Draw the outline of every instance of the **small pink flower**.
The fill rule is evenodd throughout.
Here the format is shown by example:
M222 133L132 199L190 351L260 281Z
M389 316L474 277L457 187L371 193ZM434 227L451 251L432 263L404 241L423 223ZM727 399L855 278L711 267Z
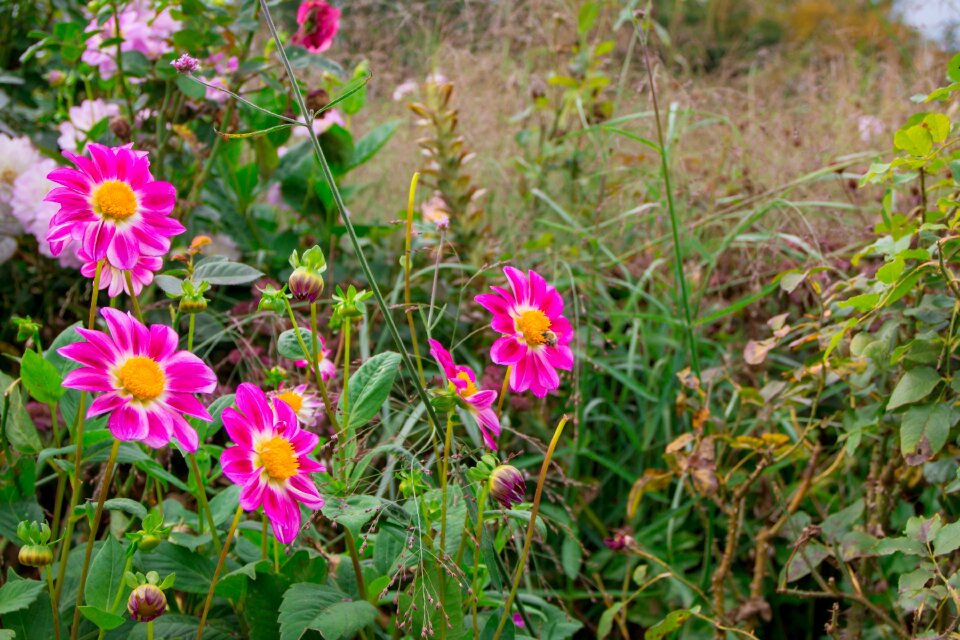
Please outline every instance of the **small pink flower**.
M162 256L170 250L170 238L185 232L183 225L171 216L176 200L176 191L171 183L154 180L146 153L133 150L129 145L111 148L97 144L89 144L89 157L63 152L78 168L60 167L49 173L48 178L62 186L51 191L45 200L60 204L60 209L51 219L47 238L52 253L57 257L72 242L79 244L81 250L92 260L107 259L114 268L122 270L134 269L141 255Z
M87 413L88 419L108 412L108 428L117 439L125 441L139 441L155 449L168 444L173 436L187 452L197 451L198 435L185 419L184 415L211 422L211 416L193 394L210 393L216 388L216 378L212 370L195 355L187 351L177 351L178 337L173 328L157 324L147 327L131 315L112 308L104 308L100 311L109 332L76 328L85 341L70 344L59 349L58 354L83 365L67 374L62 386L101 394L91 405Z
M320 349L321 358L320 365L320 374L323 381L325 382L337 376L337 368L329 358L331 351L325 347L325 343L323 337L318 335L318 341ZM299 368L306 368L309 363L304 359L294 361L294 365Z
M491 407L497 396L497 392L489 390L479 390L476 385L476 376L470 368L455 364L450 353L437 341L430 339L429 342L431 354L441 367L446 378L453 386L466 407L477 422L487 446L493 450L497 449L496 438L501 432L500 422L495 411Z
M109 297L116 297L122 292L128 295L139 296L145 286L149 285L154 280L154 274L162 268L163 260L160 256L152 256L140 255L137 262L130 271L133 288L132 293L127 285L124 270L114 268L109 261L104 262L101 272L99 290L107 290ZM98 261L93 259L81 249L77 253L78 258L84 262L81 268L81 274L92 279L95 275Z
M309 457L319 441L319 436L300 428L297 416L291 407L280 399L268 399L261 389L250 383L241 383L236 392L236 409L229 407L223 413L224 427L236 446L227 448L220 458L225 476L242 487L239 504L247 511L253 511L263 506L278 541L284 544L292 543L299 532L301 522L300 503L314 510L322 508L324 501L311 477L312 473L327 471L324 466Z
M332 6L323 0L306 0L301 3L297 14L298 30L292 39L293 43L302 46L312 53L320 53L329 49L339 29L340 9Z
M200 70L200 64L198 59L191 57L188 53L184 53L171 63L171 64L179 74L189 74Z
M568 320L563 316L563 300L554 287L546 283L542 276L532 270L526 274L508 265L503 269L510 285L510 290L494 286L495 294L479 294L474 300L493 314L492 329L505 335L495 341L490 350L491 359L498 364L511 366L510 387L515 392L531 391L536 397L545 397L548 392L559 387L559 376L556 370L572 370L574 354L568 345L574 336Z
M525 628L525 624L522 615L518 612L512 613L512 620L516 628L521 629Z

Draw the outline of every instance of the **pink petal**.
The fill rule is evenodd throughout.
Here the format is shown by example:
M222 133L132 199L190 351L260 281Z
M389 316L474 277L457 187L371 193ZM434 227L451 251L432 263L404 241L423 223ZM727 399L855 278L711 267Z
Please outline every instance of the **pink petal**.
M298 501L311 509L319 509L323 507L325 503L324 499L320 494L314 482L306 474L298 474L288 479L287 488L290 494Z
M167 405L180 412L210 423L213 419L201 402L191 394L183 393L169 393L164 400Z
M289 544L294 541L299 531L301 519L297 501L288 494L272 487L267 487L264 503L264 510L271 523L277 540L283 544Z
M108 426L111 432L118 440L127 441L136 441L144 439L150 431L146 413L128 403L112 413L108 421Z
M520 303L527 303L530 299L528 283L527 278L523 272L511 266L506 266L503 270L508 280L516 300Z
M519 362L526 356L528 349L527 345L520 342L512 336L508 336L497 339L493 344L490 351L490 356L494 363L501 365L515 365Z
M263 474L257 473L249 476L241 491L239 498L239 503L245 511L253 511L260 507L263 503L268 482L264 479Z
M64 387L78 390L94 392L104 392L114 390L109 374L104 371L88 368L81 368L69 372L65 377L63 383Z
M192 453L197 450L199 443L198 435L194 428L181 416L177 414L168 414L172 420L173 424L173 434L180 444L187 452Z
M93 401L90 406L87 413L87 417L90 418L109 412L113 411L126 404L127 400L117 393L111 392L100 396Z
M224 450L220 457L220 461L224 474L233 482L240 485L245 485L250 478L251 474L256 472L253 463L253 455L251 450L238 446L233 446Z
M235 396L237 407L260 432L272 429L274 420L272 411L262 390L250 383L243 383L238 386Z

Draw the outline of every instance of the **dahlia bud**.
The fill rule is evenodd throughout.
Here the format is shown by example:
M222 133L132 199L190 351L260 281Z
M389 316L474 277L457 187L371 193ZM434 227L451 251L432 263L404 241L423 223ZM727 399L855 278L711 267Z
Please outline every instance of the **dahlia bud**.
M53 560L53 554L51 549L46 545L24 545L19 549L18 559L21 565L32 567L43 567L52 564Z
M306 300L312 303L318 299L322 293L324 288L324 281L322 276L302 266L295 269L288 280L289 289L292 295L298 300Z
M141 622L149 622L164 614L167 607L167 600L162 590L156 585L147 583L134 588L128 600L127 608L133 620Z
M171 64L179 74L187 74L195 72L200 69L200 65L199 60L190 56L189 54L184 53L177 59L171 62Z
M203 295L209 288L209 282L203 281L196 285L188 280L183 282L182 287L183 294L179 303L179 311L183 314L196 314L204 311L207 307L208 301Z
M114 116L109 122L110 131L119 139L123 141L126 141L130 139L131 131L131 126L128 120L122 116Z
M490 495L507 510L524 501L526 489L525 481L519 470L510 465L499 465L492 472L489 479Z
M156 548L164 540L159 536L151 534L146 534L139 538L139 541L137 545L138 549L144 552L149 552Z

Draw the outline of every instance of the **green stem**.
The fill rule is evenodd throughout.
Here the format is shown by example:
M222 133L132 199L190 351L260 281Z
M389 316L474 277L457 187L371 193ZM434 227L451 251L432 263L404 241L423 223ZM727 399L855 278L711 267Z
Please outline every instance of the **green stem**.
M60 640L60 619L59 614L54 596L55 590L53 580L52 572L49 564L45 566L45 573L48 591L50 595L52 613L52 617L54 628L54 640Z
M221 543L216 528L212 512L207 499L205 488L205 480L202 478L195 454L191 452L188 457L197 487L197 500L206 516L208 522L215 548L219 552L221 548ZM202 520L198 513L198 533L202 533Z
M121 601L123 593L124 593L125 581L122 579L111 606L110 613L115 613ZM133 553L130 553L126 559L123 575L131 571L133 560Z
M409 189L405 241L405 258L404 291L405 313L413 347L418 374L421 384L425 386L425 377L419 353L418 340L413 315L411 292L412 248L413 212L417 186L420 174L414 172ZM429 334L429 321L427 329Z
M118 78L120 88L126 104L129 121L131 128L134 124L135 118L132 100L126 82L122 58L122 45L123 41L121 31L118 4L114 1L111 5L113 10L113 15L117 41L116 46L116 74Z
M499 640L510 614L511 610L527 560L535 532L536 519L550 462L569 416L564 415L559 422L544 457L540 472L533 502L530 513L530 517L523 548L519 557L510 592L504 607L504 611L492 640Z
M366 600L368 599L360 561L356 546L355 540L349 528L344 527L344 542L350 556L354 570L360 597Z
M280 570L279 563L279 548L280 544L276 537L273 542L273 562L274 572L278 574Z
M318 322L317 306L316 302L311 302L310 307L310 318L311 340L314 358L314 365L313 370L320 376L320 369L321 355L319 345Z
M497 407L497 415L498 419L501 417L503 404L508 391L509 380L511 376L513 368L513 365L508 365L506 369Z
M440 610L445 612L445 586L446 578L444 564L446 545L447 519L448 475L450 450L453 427L453 411L448 411L443 453L440 472L441 494L441 522L440 541L438 553L438 573ZM446 621L440 625L440 640L446 639Z
M214 595L216 585L224 564L229 549L243 512L242 506L238 506L233 520L228 531L227 536L221 550L219 557L204 606L197 631L196 640L202 640L203 631L205 624Z
M97 505L87 542L80 577L71 633L71 640L76 640L79 631L80 615L80 608L83 603L84 590L95 541L98 533L106 498L112 479L113 472L121 441L115 438L104 470L102 480L100 485Z
M134 289L132 279L132 272L128 270L123 272L128 291L136 318L142 323L144 323L143 317L137 296L134 293Z
M268 519L265 513L262 516L262 528L261 551L262 561L266 562L268 558Z
M188 333L187 350L192 352L193 347L195 328L195 323L196 313L190 313L188 323Z
M166 113L168 109L172 92L172 81L166 80L164 86L164 96L162 104L157 116L156 129L156 146L157 156L155 173L158 180L162 180L164 173L164 159L166 143Z
M146 629L147 636L147 640L154 640L154 621L152 620L147 623L147 631Z
M329 396L325 383L319 373L319 369L315 367L315 361L309 358L309 351L299 330L289 299L285 299L287 310L298 344L305 355L309 367L313 369L312 373L316 379L324 405L327 416L335 432L340 432L340 426L330 400Z
M365 277L369 284L405 367L411 372L417 370L405 347L403 339L391 314L390 308L383 296L360 244L359 240L317 136L313 128L308 126L306 130L312 143L324 176L330 188L336 206ZM299 85L283 46L283 42L272 19L266 0L259 0L264 18L276 45L276 49L291 83L291 88L301 115L308 118L308 111ZM414 378L414 385L434 429L438 429L439 421L425 386L418 378Z
M475 528L475 538L476 542L474 551L473 566L471 577L471 589L473 597L471 604L472 621L474 640L479 640L478 611L478 589L477 576L479 572L479 567L483 530L483 522L484 514L488 493L488 485L486 481L481 485L480 494L478 500L478 510Z
M75 443L75 450L71 497L69 507L63 518L65 525L65 531L61 538L61 546L59 566L57 575L55 595L54 599L59 609L59 601L62 590L75 520L73 513L78 503L81 490L80 474L82 455L85 391L80 391L79 396L74 433ZM99 287L105 259L98 261L93 281L88 321L88 329L93 329L95 325Z
M338 468L338 474L343 482L347 481L346 465L346 447L349 436L349 386L350 364L351 359L350 354L351 322L348 318L343 324L344 346L343 375L343 386L341 396L342 415L341 429L339 433L338 452L339 463Z

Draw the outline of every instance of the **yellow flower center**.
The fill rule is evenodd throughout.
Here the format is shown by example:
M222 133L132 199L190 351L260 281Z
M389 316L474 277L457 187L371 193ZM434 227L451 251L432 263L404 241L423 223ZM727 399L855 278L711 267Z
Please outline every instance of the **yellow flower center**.
M259 453L260 463L271 480L281 482L297 474L299 467L299 462L294 449L289 440L280 436L276 436L260 444Z
M542 311L534 309L523 312L520 317L515 319L515 326L516 330L522 333L524 341L529 345L541 345L546 343L547 339L543 334L551 329L551 323L548 317Z
M276 397L288 405L295 413L299 412L302 407L304 399L299 393L291 390L287 390L277 395Z
M123 388L135 398L141 401L147 401L155 399L163 393L165 386L165 375L157 362L151 358L142 356L135 356L128 359L116 373Z
M472 381L467 373L462 371L457 373L456 378L465 382L466 382L466 388L460 393L464 397L469 397L477 393L478 390L474 382Z
M115 220L123 220L135 214L137 210L137 198L130 186L124 182L116 180L110 180L102 183L96 190L93 197L93 208L99 215Z

